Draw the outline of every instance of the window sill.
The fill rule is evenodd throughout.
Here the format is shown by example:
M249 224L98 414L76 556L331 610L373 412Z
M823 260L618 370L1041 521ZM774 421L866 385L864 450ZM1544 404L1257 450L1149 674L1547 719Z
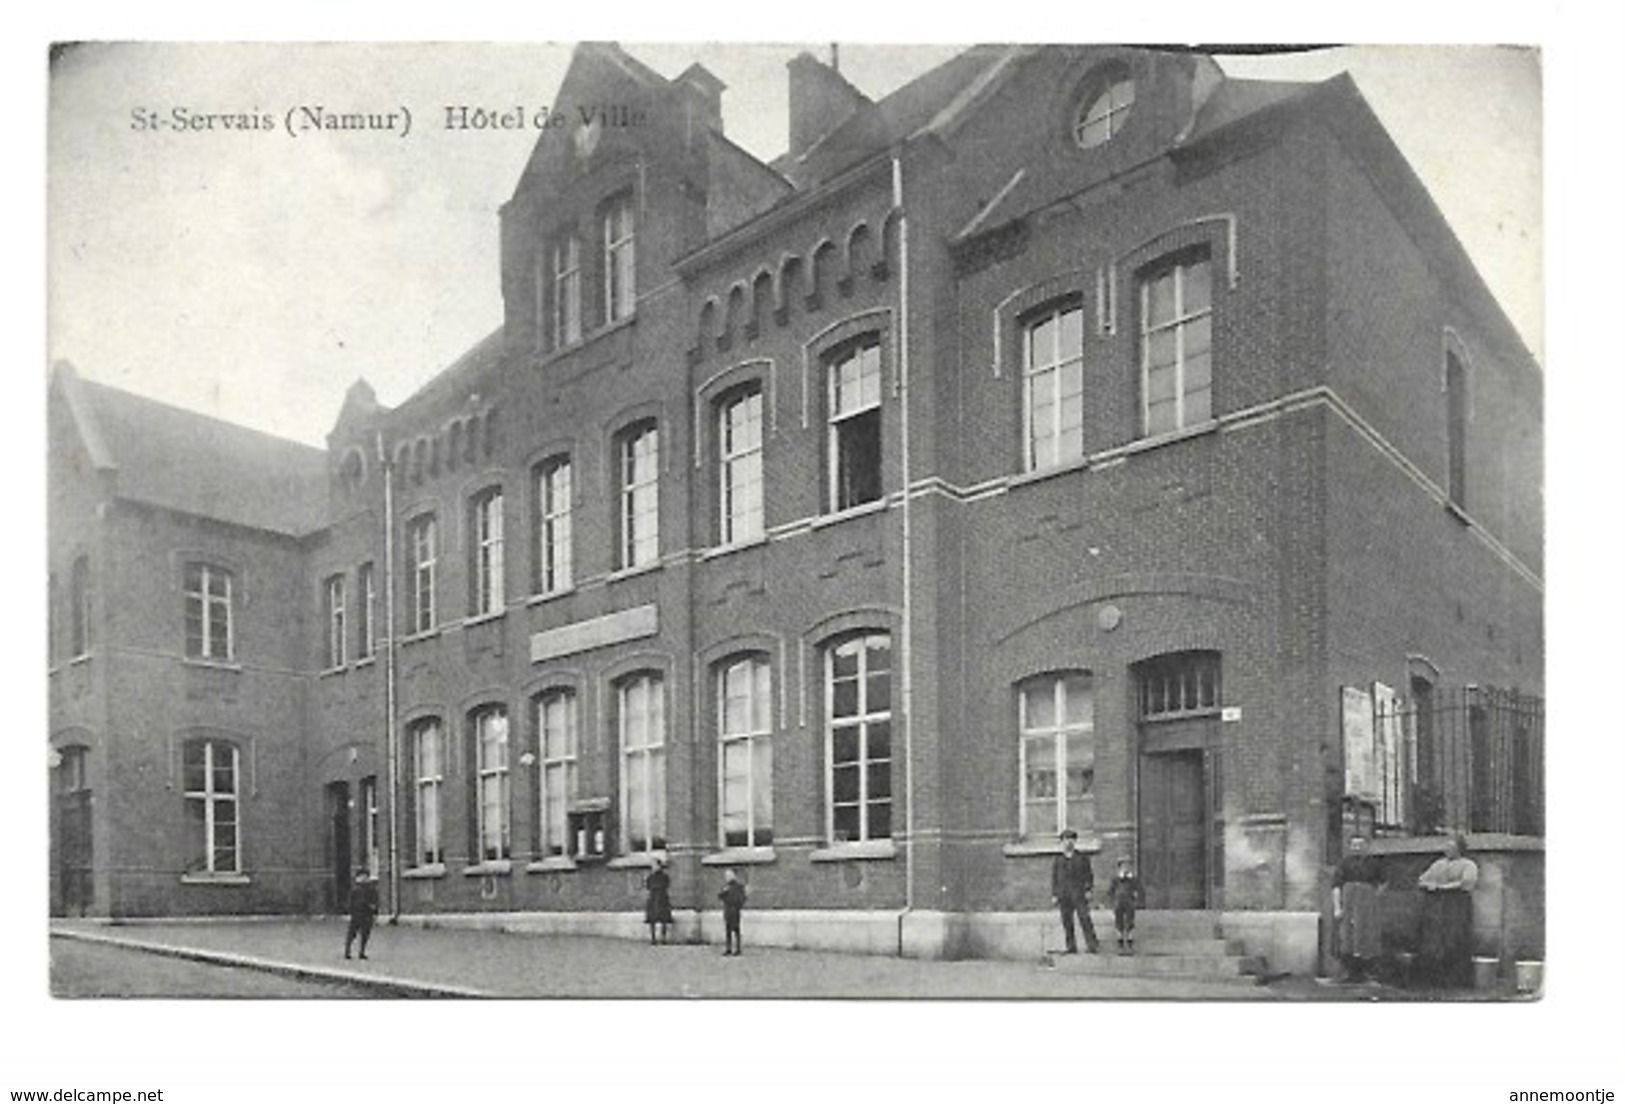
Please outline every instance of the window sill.
M512 861L505 859L499 860L489 860L472 865L464 869L463 874L468 877L499 876L506 876L512 873Z
M703 562L727 556L742 551L763 546L769 542L766 533L758 536L711 548L700 553L699 560Z
M226 661L197 657L185 657L182 661L185 666L202 669L206 669L237 673L241 673L243 669L241 665L232 661Z
M500 620L506 616L506 610L504 609L467 616L461 623L464 628L473 627Z
M251 884L251 880L248 875L239 874L186 873L181 876L181 883L188 885L243 886Z
M440 632L439 628L434 628L418 633L407 635L401 638L400 643L403 646L410 645L433 639L439 636Z
M359 670L372 666L376 663L376 655L369 655L357 660L353 665L354 669Z
M768 864L777 862L776 851L771 847L758 847L727 848L701 857L701 864L705 866L726 867L731 866Z
M1088 469L1090 462L1089 457L1081 457L1067 462L1039 469L1024 471L1011 477L1008 486L1013 489L1052 478L1080 472Z
M667 858L665 850L618 856L609 860L607 866L611 869L637 869L652 868L657 858L664 863Z
M575 593L575 586L570 586L534 594L528 597L526 601L526 606L536 606L564 598Z
M346 673L347 669L343 664L325 668L316 673L318 678L323 679Z
M657 560L651 563L620 569L609 574L606 578L606 582L612 583L652 573L660 570L663 564Z
M576 353L613 333L630 325L636 321L636 306L630 313L613 321L601 324L569 343L555 347L541 356L540 365L545 366L553 361L564 358Z
M401 878L411 880L440 878L445 876L447 872L444 863L432 863L406 869L401 872Z
M1063 853L1059 840L1024 839L1003 844L1002 854L1006 857L1051 856ZM1086 838L1080 836L1076 852L1091 856L1097 855L1101 850L1100 840L1092 837Z
M579 869L575 860L568 856L553 856L529 862L524 869L526 873L573 872Z
M92 653L87 652L72 657L66 662L65 666L72 667L89 663L94 658Z
M889 839L857 842L839 843L810 852L809 860L815 863L855 861L895 860L897 852L894 842Z
M878 499L813 519L810 524L814 530L841 523L856 518L884 511L888 505L887 497L883 495Z
M1119 451L1120 455L1126 456L1176 443L1188 439L1217 433L1221 425L1217 419L1210 419L1200 423L1148 437L1144 437L1128 444Z

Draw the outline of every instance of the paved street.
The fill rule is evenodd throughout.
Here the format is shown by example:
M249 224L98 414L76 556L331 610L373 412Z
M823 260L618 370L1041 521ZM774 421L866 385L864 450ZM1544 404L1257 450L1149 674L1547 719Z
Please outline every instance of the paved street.
M186 959L164 958L165 968L188 966L183 992L198 996L248 995L233 989L235 970L214 975L204 961L271 972L290 980L335 982L367 988L377 995L640 998L847 998L1272 1000L1283 994L1248 982L1088 976L1054 970L1036 962L937 962L769 948L747 949L741 958L723 958L718 947L678 945L655 947L640 942L597 938L540 936L402 926L377 928L368 961L343 960L344 921L336 919L203 922L53 923L53 952L72 938L161 949Z
M289 978L265 971L182 960L124 948L60 939L51 942L50 985L52 996L69 998L92 997L147 998L197 997L322 999L367 997L368 990L352 985Z

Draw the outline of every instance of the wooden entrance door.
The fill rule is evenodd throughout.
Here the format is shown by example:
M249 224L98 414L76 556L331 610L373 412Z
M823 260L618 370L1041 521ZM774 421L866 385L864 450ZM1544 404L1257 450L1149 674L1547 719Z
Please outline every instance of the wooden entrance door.
M1199 750L1180 750L1141 755L1139 815L1140 862L1147 907L1167 909L1201 909L1207 907L1207 840L1203 753Z
M331 865L334 911L343 913L348 910L352 877L351 864L351 828L349 784L340 780L327 785L327 800L330 829L329 850Z

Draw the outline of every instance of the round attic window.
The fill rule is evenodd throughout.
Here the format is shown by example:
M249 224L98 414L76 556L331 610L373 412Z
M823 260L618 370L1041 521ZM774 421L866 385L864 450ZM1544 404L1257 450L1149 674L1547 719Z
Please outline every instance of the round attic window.
M1119 71L1112 74L1102 81L1090 82L1090 91L1076 118L1073 129L1073 136L1080 149L1090 149L1104 144L1121 131L1127 120L1135 100L1135 84L1131 77Z

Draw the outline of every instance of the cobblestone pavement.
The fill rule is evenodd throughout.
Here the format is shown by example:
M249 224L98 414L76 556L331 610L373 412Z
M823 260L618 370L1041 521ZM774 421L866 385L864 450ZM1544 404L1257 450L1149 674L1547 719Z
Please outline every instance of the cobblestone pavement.
M523 998L840 998L1274 1000L1287 994L1243 980L1219 981L1166 978L1096 977L1056 971L1038 962L940 962L747 946L742 957L725 958L714 945L651 946L643 942L602 938L545 936L423 927L408 923L376 928L367 961L343 959L343 919L98 922L54 921L51 929L55 944L70 939L142 946L191 959L278 973L283 976L364 986L379 995L480 996ZM207 974L198 979L198 996L232 995L212 988Z
M373 993L356 985L285 977L267 971L176 959L121 947L93 944L76 940L59 939L51 942L50 993L58 998L167 998L204 996L228 998L317 999L370 997Z

